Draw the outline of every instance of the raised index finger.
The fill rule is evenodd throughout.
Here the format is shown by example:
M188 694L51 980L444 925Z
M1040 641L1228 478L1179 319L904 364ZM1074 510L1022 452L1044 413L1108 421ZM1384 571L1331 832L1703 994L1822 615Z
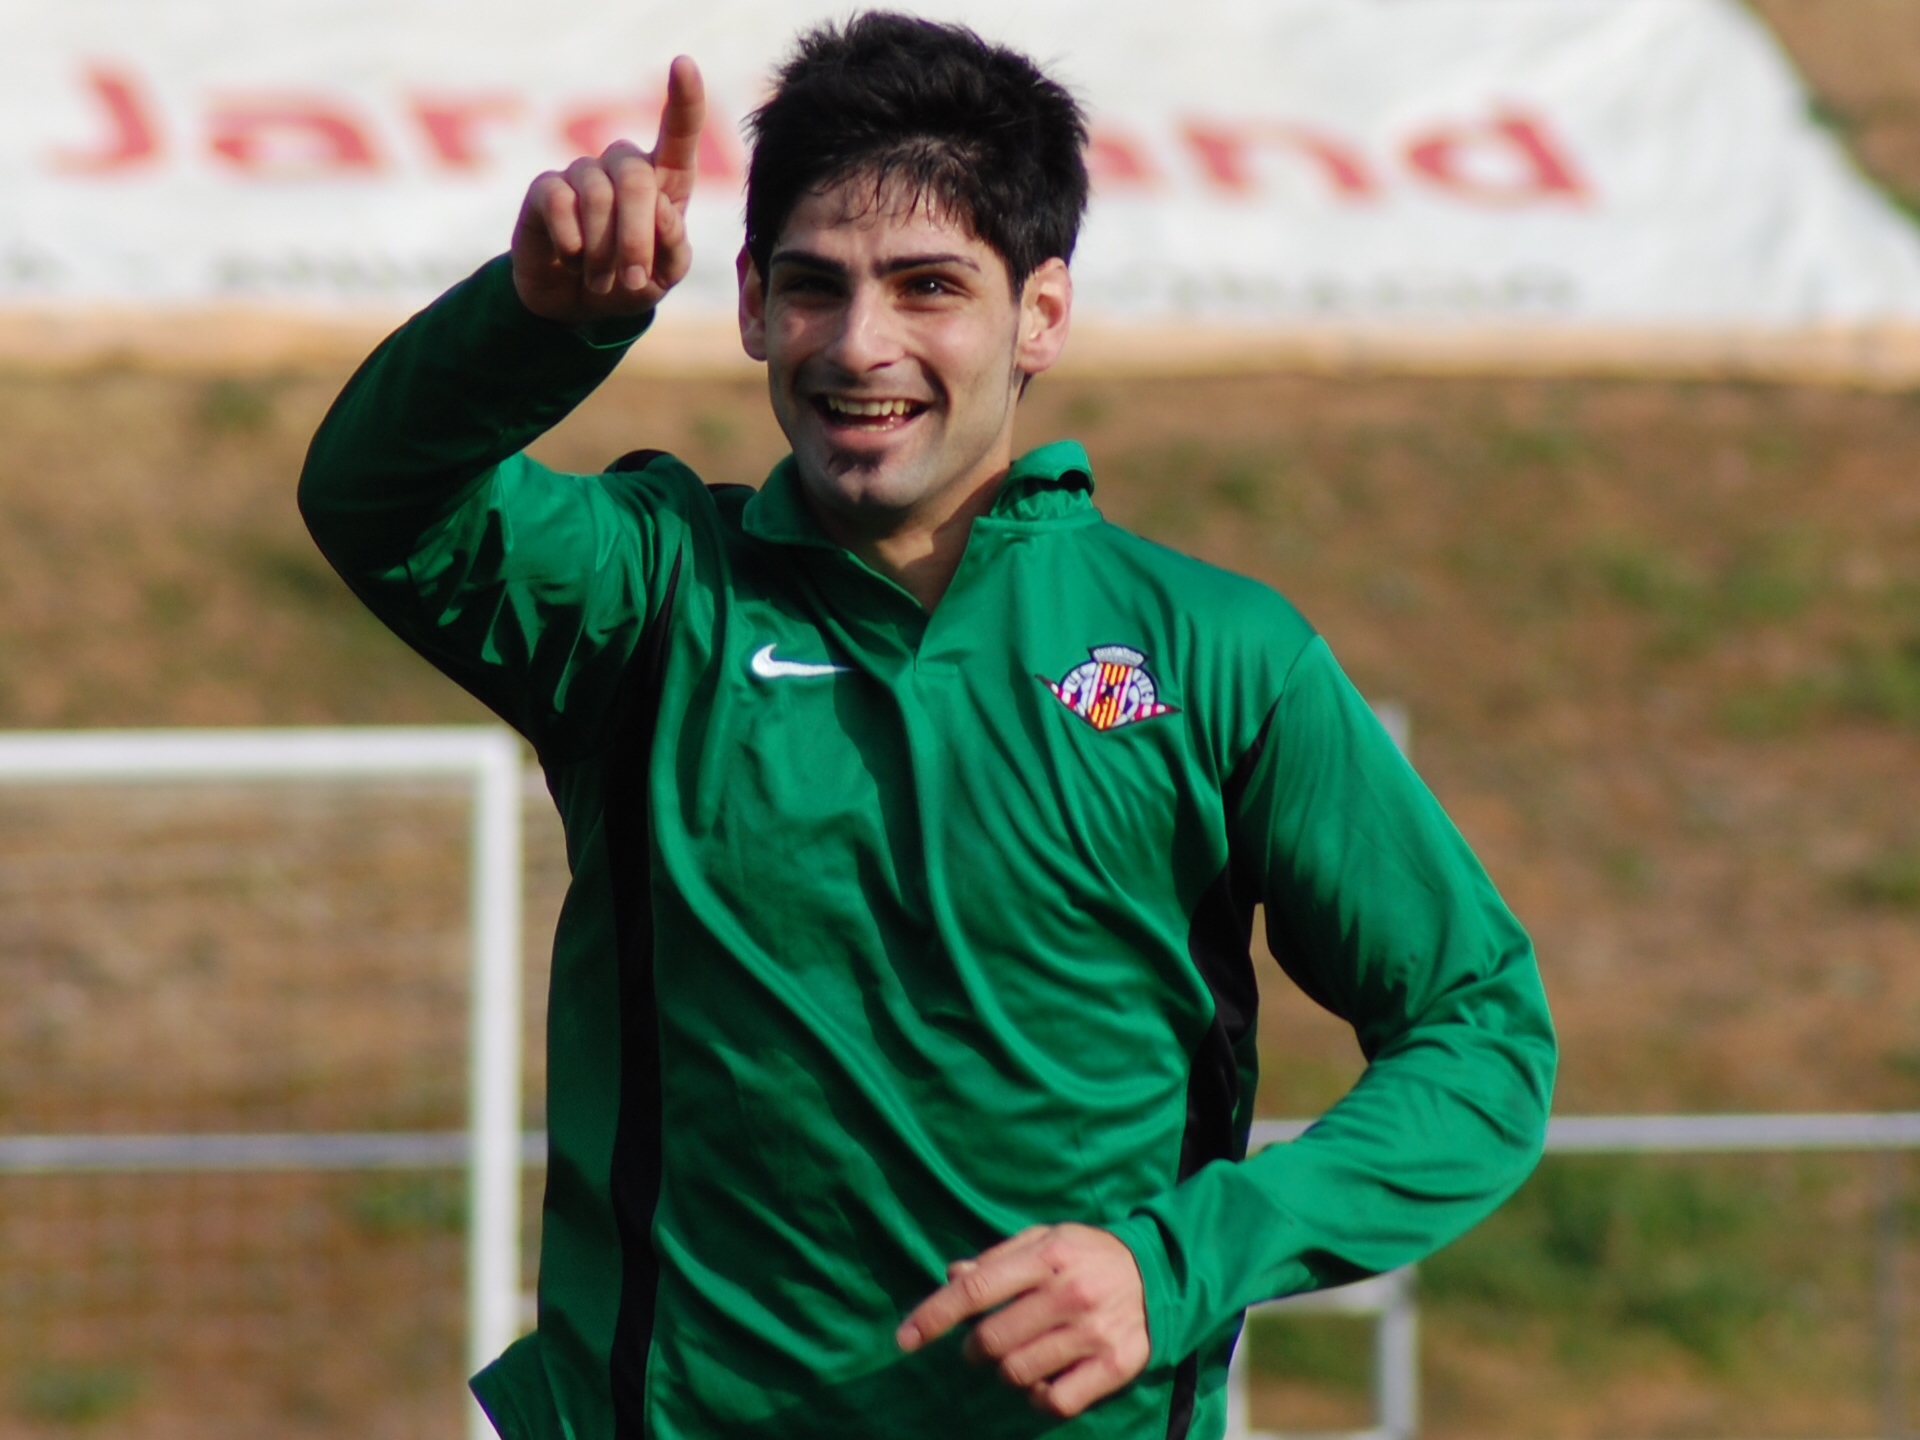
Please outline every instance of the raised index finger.
M923 1301L902 1323L895 1335L902 1350L912 1351L945 1333L960 1321L992 1309L1029 1291L1052 1274L1037 1244L1008 1248L998 1247L983 1254L975 1265L959 1274Z
M692 191L696 171L700 137L705 121L704 85L698 67L689 56L676 57L669 70L667 97L652 158L662 191L677 205L684 205Z

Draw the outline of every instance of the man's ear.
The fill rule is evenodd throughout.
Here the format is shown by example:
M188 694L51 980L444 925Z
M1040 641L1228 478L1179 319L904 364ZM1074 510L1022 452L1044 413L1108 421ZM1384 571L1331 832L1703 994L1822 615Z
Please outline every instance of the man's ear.
M763 362L767 359L766 344L765 293L761 278L748 249L743 245L736 259L736 271L738 286L738 317L743 347L751 359Z
M1058 359L1067 340L1072 303L1072 280L1065 260L1053 256L1041 264L1024 282L1020 303L1019 330L1015 354L1015 367L1029 378L1048 370Z

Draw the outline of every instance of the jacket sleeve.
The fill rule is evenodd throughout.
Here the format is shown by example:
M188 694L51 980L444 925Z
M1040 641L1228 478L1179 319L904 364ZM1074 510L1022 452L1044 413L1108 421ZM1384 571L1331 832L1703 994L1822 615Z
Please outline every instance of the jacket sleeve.
M1229 836L1266 904L1271 951L1308 995L1352 1024L1369 1065L1352 1090L1300 1138L1237 1161L1214 1161L1113 1228L1141 1263L1155 1365L1178 1363L1254 1302L1356 1280L1421 1258L1478 1222L1519 1186L1542 1152L1557 1049L1531 945L1466 844L1316 636L1295 659L1267 722Z
M299 486L300 508L319 547L354 592L397 634L546 752L611 704L622 667L657 599L659 528L646 501L648 484L631 474L577 476L553 472L520 452L566 415L608 375L651 317L580 331L532 315L519 303L504 256L457 286L387 339L351 379L313 438Z

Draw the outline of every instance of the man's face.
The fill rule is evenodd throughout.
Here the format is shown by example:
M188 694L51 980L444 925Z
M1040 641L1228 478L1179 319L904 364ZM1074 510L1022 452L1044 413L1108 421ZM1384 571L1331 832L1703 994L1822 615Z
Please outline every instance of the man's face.
M805 197L790 216L771 255L765 287L745 256L741 264L741 323L748 353L767 361L771 403L791 446L808 499L828 520L868 538L882 538L915 523L938 522L1011 461L1013 416L1024 374L1046 368L1064 340L1067 284L1064 264L1052 260L1015 295L1002 257L960 223L922 204L903 203L859 178Z

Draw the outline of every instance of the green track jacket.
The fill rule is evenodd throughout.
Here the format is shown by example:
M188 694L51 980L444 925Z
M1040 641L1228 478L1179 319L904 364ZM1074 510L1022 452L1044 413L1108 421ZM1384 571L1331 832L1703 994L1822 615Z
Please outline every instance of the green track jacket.
M1419 1258L1485 1216L1530 1170L1542 1143L1556 1049L1530 945L1473 856L1304 620L1273 590L1141 540L1101 518L1085 453L1063 441L1017 461L931 614L816 528L788 460L758 489L707 486L671 455L640 451L599 475L556 474L520 453L605 378L640 328L587 335L529 315L497 260L390 337L353 379L314 438L300 493L311 531L350 586L407 641L511 723L535 748L564 821L573 879L555 938L549 1013L549 1135L537 1328L474 1381L499 1430L514 1440L927 1437L1211 1437L1222 1433L1226 1360L1248 1303L1347 1281ZM948 1340L903 1357L891 1336L946 1267L1035 1222L1105 1225L1132 1249L1144 1280L1153 1358L1138 1382L1070 1422L1050 1422ZM1257 1074L1251 917L1264 902L1271 950L1306 993L1352 1024L1370 1065L1352 1092L1299 1141L1245 1156Z

